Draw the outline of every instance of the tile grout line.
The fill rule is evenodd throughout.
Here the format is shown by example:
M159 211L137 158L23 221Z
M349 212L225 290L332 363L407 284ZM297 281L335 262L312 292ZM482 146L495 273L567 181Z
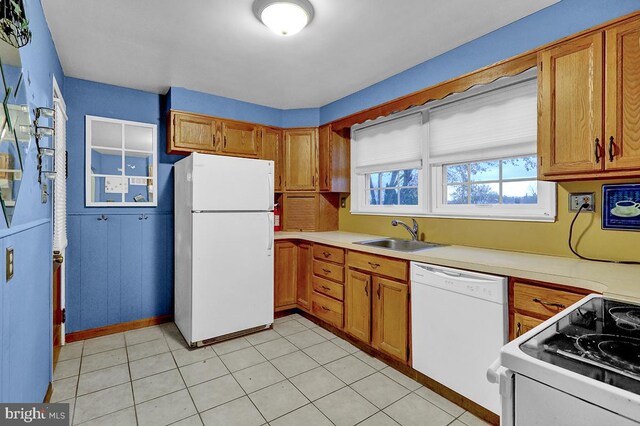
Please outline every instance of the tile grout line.
M138 417L135 393L133 387L133 382L131 373L131 369L129 357L127 344L126 341L126 336L122 335L125 341L125 351L127 359L127 367L129 375L129 381L132 397L133 406L135 419L136 419L136 425L140 424Z
M177 370L185 386L185 388L184 388L187 392L191 401L202 424L204 424L201 414L195 402L184 377L181 370L180 371L180 367L178 367L178 363L173 354L173 352L170 352L171 355L177 368ZM189 416L190 417L186 417L183 419L179 419L178 421L184 420L185 419L191 417ZM187 365L191 365L193 364L189 364ZM177 421L176 422L173 423L177 423ZM202 382L205 383L207 382Z

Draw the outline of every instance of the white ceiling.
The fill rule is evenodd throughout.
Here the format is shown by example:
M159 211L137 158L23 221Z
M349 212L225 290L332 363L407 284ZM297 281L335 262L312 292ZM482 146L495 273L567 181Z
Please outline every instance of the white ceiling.
M299 34L289 37L279 37L257 21L251 10L252 0L82 0L41 0L65 74L74 77L164 94L171 85L284 109L322 106L384 79L550 5L559 0L347 0L311 0L315 9L314 21Z

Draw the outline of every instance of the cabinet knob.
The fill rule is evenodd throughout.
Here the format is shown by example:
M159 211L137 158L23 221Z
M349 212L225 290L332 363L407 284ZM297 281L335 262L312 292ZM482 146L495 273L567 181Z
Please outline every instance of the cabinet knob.
M367 263L371 266L372 269L377 269L380 265L381 264L370 262Z
M331 253L324 251L322 253L325 258L329 258L331 255Z

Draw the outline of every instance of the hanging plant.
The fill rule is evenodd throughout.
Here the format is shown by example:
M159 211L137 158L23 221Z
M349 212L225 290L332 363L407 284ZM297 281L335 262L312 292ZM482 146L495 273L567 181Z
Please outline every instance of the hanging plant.
M26 17L23 5L23 0L0 0L2 3L2 9L0 17L0 38L11 45L17 48L23 47L30 42L32 34L29 28L29 22Z

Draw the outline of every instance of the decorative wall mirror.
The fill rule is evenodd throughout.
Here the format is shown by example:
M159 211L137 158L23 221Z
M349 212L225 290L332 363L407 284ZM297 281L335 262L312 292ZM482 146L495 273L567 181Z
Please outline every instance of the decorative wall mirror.
M7 225L10 226L13 216L22 180L24 166L23 162L31 141L31 118L28 105L25 84L23 77L19 50L5 42L0 42L0 59L2 82L2 107L0 113L0 200Z
M86 116L86 206L157 206L157 125L91 116Z

